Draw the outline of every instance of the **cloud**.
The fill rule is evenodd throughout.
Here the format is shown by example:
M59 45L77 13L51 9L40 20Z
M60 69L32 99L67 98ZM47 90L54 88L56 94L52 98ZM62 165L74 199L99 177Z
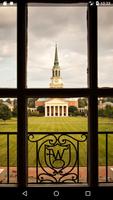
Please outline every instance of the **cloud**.
M11 30L11 28L14 29L14 27L16 24L16 14L17 10L16 7L0 7L0 29L2 29L6 30L10 28Z
M64 83L64 87L87 87L87 22L86 18L87 12L87 7L52 7L48 6L44 7L29 7L28 12L28 55L27 78L27 83L28 87L49 87L49 84L51 76L51 71L54 63L54 59L55 43L59 44L58 45L58 51L59 61L61 68L61 75ZM16 33L17 35L16 25L17 21L16 16L16 8L6 7L0 7L0 74L0 87L6 86L9 87L16 85L16 42ZM98 70L99 86L102 87L113 86L113 81L112 77L113 71L113 25L112 21L113 7L99 7L98 10Z
M47 88L50 81L51 73L52 68L54 59L55 43L57 42L58 46L59 60L61 67L61 73L63 77L64 82L69 84L71 78L71 86L73 81L75 82L74 86L75 88L78 81L80 83L79 79L82 74L80 70L84 71L84 76L86 76L86 69L87 61L86 63L87 45L87 41L86 18L86 8L80 7L75 8L73 7L42 7L44 8L36 7L30 7L28 11L29 26L28 31L29 45L28 52L28 86L30 83L33 76L34 84L37 80L37 76L39 81L46 79L45 86ZM75 76L79 73L79 75L75 80ZM85 77L84 85L86 85L86 79ZM37 75L32 74L38 74Z
M113 49L113 24L111 18L112 20L113 12L113 7L99 7L98 12L98 32L99 40L98 38L99 48L99 55L103 54L103 53L107 54L107 51L111 49Z

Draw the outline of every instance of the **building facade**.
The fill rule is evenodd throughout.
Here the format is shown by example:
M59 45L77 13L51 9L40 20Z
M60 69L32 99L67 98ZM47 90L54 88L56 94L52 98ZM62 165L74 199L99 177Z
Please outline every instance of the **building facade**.
M35 107L38 108L40 106L44 106L45 108L45 117L61 117L68 116L68 107L71 106L76 106L78 109L78 100L75 98L68 98L70 99L64 98L40 98L35 101ZM52 88L63 88L64 85L61 76L61 70L59 65L58 54L57 46L56 44L55 51L54 64L52 70L52 78L51 76L49 87Z

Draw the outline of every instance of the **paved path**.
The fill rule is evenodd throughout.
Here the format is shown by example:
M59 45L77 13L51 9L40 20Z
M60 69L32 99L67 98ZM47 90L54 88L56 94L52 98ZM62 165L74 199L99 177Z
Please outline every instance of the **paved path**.
M12 183L16 183L17 181L17 168L15 167L10 167L9 172L9 182ZM79 170L79 181L82 182L87 182L87 168L85 167L80 167ZM36 168L32 167L29 167L28 172L28 182L36 182ZM5 167L0 167L0 183L7 183L7 168ZM105 166L101 166L100 168L99 166L99 182L104 182L106 181L105 176L106 178L106 170ZM113 166L109 166L108 169L108 179L111 183L113 180ZM39 175L42 171L42 169L40 168L38 169ZM73 172L77 173L76 172L76 167L75 169Z

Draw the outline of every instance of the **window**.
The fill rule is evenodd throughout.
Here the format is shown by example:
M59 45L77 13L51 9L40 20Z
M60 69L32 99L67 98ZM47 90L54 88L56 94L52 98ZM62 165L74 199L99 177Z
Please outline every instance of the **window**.
M99 182L111 182L113 181L112 176L112 167L113 163L112 156L112 148L111 150L113 143L112 145L113 138L112 140L113 134L112 120L113 114L113 98L111 97L102 97L98 98L98 135L99 147L98 151L99 165Z
M15 95L10 92L16 90L17 84L17 51L16 53L17 44L16 40L17 28L17 8L16 4L10 5L6 6L1 3L0 4L0 44L1 48L0 53L0 153L0 183L5 184L13 183L17 183L17 99ZM1 92L4 91L3 93Z
M98 83L99 87L113 87L112 72L112 68L113 58L112 56L113 46L112 39L113 41L112 35L113 29L113 25L110 19L112 15L113 11L113 7L107 6L109 7L102 6L101 8L101 5L98 9L98 49L99 54L98 58L99 64L98 62L99 69L98 73L99 77L99 81ZM104 12L104 16L103 14Z
M86 137L86 132L80 136L83 138L85 143L84 148L85 153L87 147L87 158L85 158L87 164L87 172L88 176L86 177L85 182L89 186L97 186L99 181L98 170L98 138L101 139L98 135L98 98L103 97L113 97L112 89L108 88L97 88L97 76L98 72L97 65L97 6L87 6L87 15L85 16L87 20L87 29L88 55L87 53L88 61L88 87L83 88L79 87L72 87L67 88L59 87L56 89L55 87L47 88L41 87L43 88L38 87L38 83L35 88L33 88L28 85L30 74L30 72L27 68L27 20L29 15L29 11L27 17L27 7L30 6L22 2L18 2L17 7L17 50L17 89L5 89L7 88L0 89L0 97L5 98L9 96L12 98L17 98L18 106L17 135L17 178L18 186L26 187L28 184L28 182L33 183L42 183L44 179L43 174L39 175L39 170L43 169L47 175L48 175L52 178L48 180L52 183L56 183L57 181L55 175L61 172L60 169L64 170L63 166L68 164L64 163L62 159L63 155L59 153L59 146L64 148L62 152L66 151L70 152L70 145L72 145L73 151L75 156L78 160L73 161L71 156L71 166L75 161L77 172L71 174L71 181L74 181L74 184L80 183L79 175L79 167L80 165L78 157L78 152L81 152L79 144L80 141L76 141L76 149L69 138L73 139L72 132L66 133L68 132L63 133L59 136L60 132L49 133L45 132L38 134L38 139L35 138L38 128L37 126L36 134L30 130L29 125L27 122L27 104L30 98L75 98L79 97L81 99L86 98L88 103L88 132ZM52 117L64 114L64 118L67 113L65 104L62 110L61 105L55 107L54 109L52 103L51 106L47 102L45 115L46 114L48 118L50 114ZM36 169L35 174L35 179L30 175L32 170L30 168L28 173L28 165L30 166L35 165ZM29 160L28 158L30 152L29 149L35 152L33 159ZM45 163L52 171L53 176L52 177L47 167L45 171ZM55 158L62 158L60 159L52 160L51 155L54 155ZM39 141L43 134L44 135L42 144ZM55 86L54 79L50 86ZM65 143L67 135L68 137L68 142L70 143ZM33 143L30 143L35 139L35 148ZM39 156L39 152L41 152L43 156L37 157ZM53 165L51 169L50 163L50 159ZM62 183L66 182L65 181L62 176ZM28 75L28 79L26 83L26 75ZM81 114L84 109L80 109ZM105 182L110 182L107 178ZM34 113L33 108L30 112ZM30 55L31 49L28 49ZM55 76L59 76L59 74L54 74ZM43 84L43 80L39 83ZM49 138L49 141L44 138ZM50 149L55 146L55 149ZM30 25L33 26L32 22ZM25 72L28 70L28 73Z

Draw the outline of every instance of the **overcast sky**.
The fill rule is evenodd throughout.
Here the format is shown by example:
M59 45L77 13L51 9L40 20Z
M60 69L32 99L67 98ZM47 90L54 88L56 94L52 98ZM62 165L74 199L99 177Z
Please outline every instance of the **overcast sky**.
M27 87L49 87L50 80L51 76L51 72L54 62L55 45L57 42L58 48L58 53L59 61L61 68L61 76L64 83L64 87L87 87L87 24L86 17L87 7L76 7L29 7L28 14L28 55L27 78ZM16 47L16 8L6 7L0 7L0 87L16 87ZM99 7L98 17L99 19L98 23L99 27L98 31L99 33L99 48L98 52L99 58L99 87L113 87L113 23L112 19L113 13L113 7Z

